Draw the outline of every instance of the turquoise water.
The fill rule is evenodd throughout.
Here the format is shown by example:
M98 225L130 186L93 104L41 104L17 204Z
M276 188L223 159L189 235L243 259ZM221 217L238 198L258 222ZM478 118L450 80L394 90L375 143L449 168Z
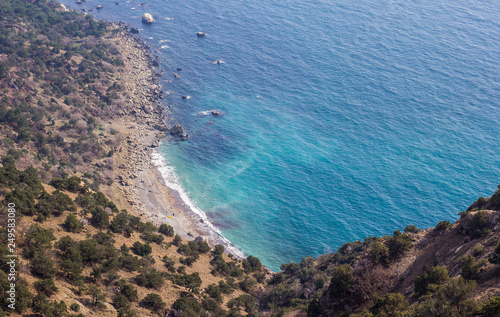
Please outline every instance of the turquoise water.
M335 251L343 243L375 235L381 236L411 224L429 228L442 219L452 220L480 195L489 196L500 182L500 111L500 7L496 1L400 1L297 1L171 1L149 0L146 6L138 5L143 1L89 0L83 7L105 6L94 15L99 19L120 20L141 28L141 35L160 56L165 73L165 89L175 91L167 97L176 122L181 123L191 136L189 142L164 144L162 150L189 196L230 241L245 253L257 256L274 271L282 262L300 261L303 256ZM139 22L143 12L152 13L157 22L149 27ZM221 117L199 114L212 109L223 111ZM208 34L204 39L195 35L199 30ZM216 59L224 60L223 65L211 64ZM192 99L182 100L181 95L190 95ZM182 76L174 80L172 72ZM80 6L63 1L75 8Z

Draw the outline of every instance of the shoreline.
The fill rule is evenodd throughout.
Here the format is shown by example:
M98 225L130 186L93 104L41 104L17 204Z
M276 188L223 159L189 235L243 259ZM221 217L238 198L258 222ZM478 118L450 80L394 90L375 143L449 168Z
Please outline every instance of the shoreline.
M123 30L115 44L120 51L125 65L122 80L124 84L123 93L128 96L127 102L133 106L122 111L119 116L109 121L110 127L120 132L124 139L113 156L115 163L115 181L110 194L120 200L122 206L126 205L142 218L157 225L164 223L172 226L176 234L187 240L193 240L200 237L206 240L212 247L218 244L224 245L227 253L231 253L238 258L245 258L244 254L226 238L220 232L208 219L205 213L196 207L180 184L176 181L177 177L160 152L160 144L168 140L173 118L169 115L168 107L161 102L162 91L158 81L159 69L153 62L158 60L151 54L145 41L138 36L132 34L123 22L111 22L111 24L119 27Z

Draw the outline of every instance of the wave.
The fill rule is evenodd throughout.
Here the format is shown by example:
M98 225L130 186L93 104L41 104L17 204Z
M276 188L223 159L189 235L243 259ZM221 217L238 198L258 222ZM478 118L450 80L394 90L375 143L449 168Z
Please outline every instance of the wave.
M222 244L228 252L241 259L246 257L244 253L240 250L226 238L222 234L218 228L210 222L205 212L196 206L196 204L189 196L185 189L181 186L173 167L169 166L167 159L156 149L152 154L152 163L155 165L162 175L166 185L169 189L178 194L179 197L187 208L187 211L192 213L197 219L192 223L204 233L207 234L208 239L215 244Z

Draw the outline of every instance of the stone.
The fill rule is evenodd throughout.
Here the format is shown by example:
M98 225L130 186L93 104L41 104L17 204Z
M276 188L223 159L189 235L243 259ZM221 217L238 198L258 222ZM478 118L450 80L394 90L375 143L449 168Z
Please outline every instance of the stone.
M135 27L132 27L130 31L132 34L138 34L139 33L139 29Z
M184 131L182 126L178 124L175 125L175 126L171 128L170 133L173 137L181 137L183 135Z
M151 14L147 13L144 13L142 17L142 23L149 24L151 24L155 22L155 21Z
M207 35L203 32L198 32L195 34L199 37L203 37Z

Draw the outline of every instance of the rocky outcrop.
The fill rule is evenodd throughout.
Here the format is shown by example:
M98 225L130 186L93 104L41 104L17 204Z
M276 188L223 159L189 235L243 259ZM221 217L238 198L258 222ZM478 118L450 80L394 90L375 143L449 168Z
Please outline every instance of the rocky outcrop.
M186 141L189 137L189 135L184 133L184 130L182 126L178 124L175 125L175 126L170 129L170 135L174 137L175 139L179 139L182 141Z
M142 23L149 24L151 24L155 22L155 21L151 14L147 13L144 13L142 17Z

